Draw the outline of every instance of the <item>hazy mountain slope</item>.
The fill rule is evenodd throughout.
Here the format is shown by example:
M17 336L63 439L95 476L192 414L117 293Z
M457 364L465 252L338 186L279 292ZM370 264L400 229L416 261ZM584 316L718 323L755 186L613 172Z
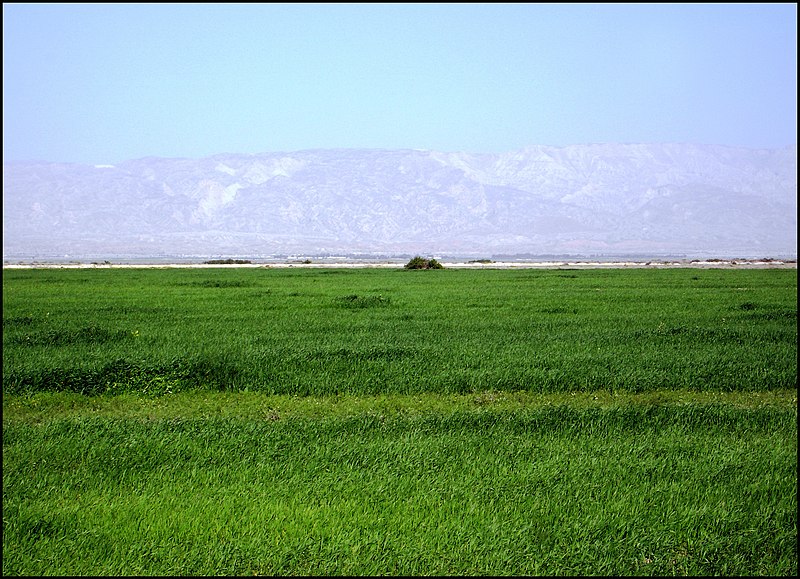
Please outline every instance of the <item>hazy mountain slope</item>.
M560 253L583 254L624 253L741 256L796 256L796 147L776 150L756 150L714 146L671 144L605 144L562 147L532 147L504 154L472 154L409 150L317 150L251 155L222 154L200 159L145 158L127 161L114 167L45 163L4 163L4 255L31 257L53 255L195 255L347 252L428 253L487 255L502 253Z

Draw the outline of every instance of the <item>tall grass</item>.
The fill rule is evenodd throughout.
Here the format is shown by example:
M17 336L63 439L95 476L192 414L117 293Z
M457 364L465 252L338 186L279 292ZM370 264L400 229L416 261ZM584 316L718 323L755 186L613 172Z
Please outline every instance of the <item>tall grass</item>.
M549 393L562 391L683 389L739 391L797 387L797 279L795 270L552 270L545 271L265 270L58 270L8 271L4 273L3 342L3 390L9 393L61 390L88 393L135 391L161 394L196 388L307 395L440 392L461 393L491 389Z
M797 575L797 275L795 270L277 270L262 268L243 270L13 270L3 276L3 575L242 575L246 574L453 575Z
M46 424L3 426L4 531L3 574L350 574L354 575L403 574L791 574L796 572L797 477L796 413L785 409L681 406L661 407L627 405L608 409L561 406L502 411L484 409L430 412L407 416L362 412L342 417L238 419L60 419Z

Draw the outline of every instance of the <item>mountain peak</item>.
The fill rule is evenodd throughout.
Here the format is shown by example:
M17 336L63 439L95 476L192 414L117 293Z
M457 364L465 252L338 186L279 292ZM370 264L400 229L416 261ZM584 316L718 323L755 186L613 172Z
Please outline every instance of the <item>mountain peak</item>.
M488 154L420 150L330 149L252 154L220 154L198 159L142 158L110 166L33 162L4 163L4 257L37 256L273 255L285 253L370 252L390 254L421 252L453 255L534 254L632 254L747 257L796 256L796 146L779 149L751 149L711 145L601 143L560 147L534 146L506 153Z

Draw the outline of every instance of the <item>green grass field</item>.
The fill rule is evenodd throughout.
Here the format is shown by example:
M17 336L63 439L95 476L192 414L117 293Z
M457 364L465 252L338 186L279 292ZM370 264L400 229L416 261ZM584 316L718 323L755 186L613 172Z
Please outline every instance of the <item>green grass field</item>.
M797 270L525 270L221 269L4 270L3 279L3 575L140 574L481 574L794 575L797 571Z
M491 389L548 393L562 391L684 389L730 391L796 388L797 270L550 270L416 271L394 270L141 270L37 270L4 272L3 387L5 393L63 390L94 394L119 391L162 392L196 388L304 395L363 394L462 393Z

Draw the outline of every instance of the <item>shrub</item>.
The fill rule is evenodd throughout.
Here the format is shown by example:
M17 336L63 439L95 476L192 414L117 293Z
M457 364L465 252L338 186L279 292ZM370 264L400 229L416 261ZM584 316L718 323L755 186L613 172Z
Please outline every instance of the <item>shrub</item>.
M445 267L435 259L431 259L427 260L419 256L414 256L404 267L407 269L442 269Z

